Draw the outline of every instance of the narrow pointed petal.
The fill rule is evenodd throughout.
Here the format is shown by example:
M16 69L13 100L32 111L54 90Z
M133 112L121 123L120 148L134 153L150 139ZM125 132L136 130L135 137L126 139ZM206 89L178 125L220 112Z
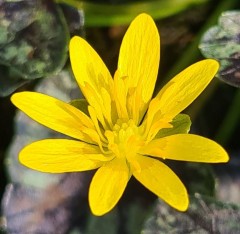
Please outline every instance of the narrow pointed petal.
M137 122L139 122L143 116L147 108L147 104L151 98L154 89L158 71L160 56L160 40L157 28L152 18L145 14L141 14L133 20L124 37L122 43L120 51L118 65L119 77L126 80L125 81L128 91L128 104L130 117L134 119Z
M191 104L199 95L206 87L213 78L218 70L219 66L218 62L212 59L207 59L196 63L190 66L177 75L165 85L154 99L150 102L145 124L147 125L146 129L149 130L150 126L154 124L161 119L165 119L166 121L170 121L178 114Z
M215 60L211 59L207 59L196 63L190 66L177 75L170 81L167 84L159 93L157 97L160 101L160 106L158 107L161 111L163 115L171 115L171 118L176 116L178 114L193 102L202 92L214 77L217 72L219 68L219 63Z
M125 189L127 184L130 177L129 169L126 163L125 159L116 158L99 168L94 176L90 185L89 194L89 201L90 207L94 215L100 216L103 215L111 210L117 203L121 197Z
M102 154L99 147L82 142L73 140L61 139L48 139L35 142L27 146L20 152L19 157L20 162L24 165L32 169L43 172L54 173L75 172L80 171L84 171L94 169L100 167L103 163L112 159L112 156L107 157Z
M133 176L148 189L171 206L180 211L185 211L188 207L189 201L187 192L185 187L175 173L167 166L163 163L155 159L140 155L138 155L136 159L137 163L138 163L138 167L131 167L132 169Z
M44 94L33 92L21 92L14 94L11 98L11 100L16 107L17 107L30 117L41 124L54 130L64 134L75 138L80 140L92 143L96 143L96 141L91 138L96 137L96 133L94 125L89 117L85 114L76 108L71 105L57 99Z
M104 126L105 124L105 119L110 123L112 122L111 117L111 104L113 84L113 80L109 71L102 60L93 48L83 39L76 36L71 39L70 44L70 57L72 69L75 77L80 87L82 92L90 105L97 111L99 119ZM106 92L110 96L106 101Z
M230 159L227 153L220 145L215 142L211 140L197 135L189 134L177 134L157 139L152 141L147 145L141 149L141 153L146 155L150 155L155 157L159 157L165 159L179 160L183 161L198 162L215 163L226 162Z

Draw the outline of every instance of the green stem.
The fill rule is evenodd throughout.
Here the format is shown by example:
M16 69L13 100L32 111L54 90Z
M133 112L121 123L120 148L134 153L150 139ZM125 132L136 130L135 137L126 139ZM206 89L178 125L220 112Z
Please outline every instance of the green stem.
M85 26L103 26L118 25L129 24L134 17L139 14L143 12L150 14L153 18L158 19L165 18L178 13L184 10L192 5L203 4L209 0L167 0L152 0L141 2L122 4L116 4L114 5L110 4L106 4L92 3L84 1L76 0L54 0L58 3L64 3L70 5L83 11L85 15Z

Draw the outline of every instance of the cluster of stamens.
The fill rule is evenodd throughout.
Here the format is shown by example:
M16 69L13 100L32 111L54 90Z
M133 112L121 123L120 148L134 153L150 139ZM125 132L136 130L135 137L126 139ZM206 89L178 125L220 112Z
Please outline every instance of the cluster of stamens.
M128 158L128 156L135 154L143 142L139 133L139 127L136 126L133 120L123 121L125 120L118 119L112 130L113 131L108 130L104 133L107 138L108 142L108 149L118 157L124 157Z

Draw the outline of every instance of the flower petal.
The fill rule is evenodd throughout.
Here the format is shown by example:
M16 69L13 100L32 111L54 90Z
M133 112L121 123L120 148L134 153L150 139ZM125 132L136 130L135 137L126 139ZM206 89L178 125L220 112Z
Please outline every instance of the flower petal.
M229 159L227 152L218 144L211 140L197 135L189 134L177 134L153 140L147 145L141 149L141 153L146 155L150 155L155 157L159 157L165 159L179 160L184 161L197 162L216 163L223 162L227 162Z
M54 130L72 137L88 142L92 143L96 143L95 138L98 138L94 125L89 117L85 114L76 108L71 105L57 99L44 94L33 92L21 92L14 94L11 98L12 103L34 120Z
M38 141L27 146L20 152L19 157L20 162L24 165L32 169L37 170L42 172L57 173L71 172L84 171L94 169L100 167L103 163L112 159L112 156L107 157L102 154L99 147L82 142L73 140L61 139L48 139L44 140Z
M185 187L175 173L167 166L163 163L155 159L140 155L135 158L139 166L136 168L132 166L132 172L134 177L147 188L171 206L181 211L185 211L188 207L189 202L188 197L187 191L186 191Z
M172 121L173 118L193 102L206 87L212 79L216 73L219 67L218 62L212 59L207 59L196 63L190 66L177 75L164 86L160 91L156 97L150 102L148 112L146 116L146 132L147 130L153 139L155 135L151 133L150 126L157 125L158 121L161 128L161 121ZM158 132L160 128L156 130L156 127L154 127L153 131Z
M128 102L129 112L130 118L134 119L136 123L140 122L147 108L147 105L152 96L153 91L154 89L158 71L160 56L160 40L157 28L152 18L146 14L141 14L133 20L124 37L122 43L120 50L118 65L119 77L125 81L128 91Z
M94 214L99 216L103 215L108 212L114 207L121 197L125 189L127 184L130 177L129 169L126 163L125 159L120 158L116 158L99 168L94 176L90 185L89 194L89 201L90 207L93 213Z
M111 117L111 103L113 87L113 80L109 71L102 60L93 48L83 39L76 36L71 39L70 44L70 58L73 72L76 79L80 87L82 92L90 105L97 111L98 117L104 127L106 125L105 120L111 125L112 122ZM107 93L109 97L105 97Z
M157 98L161 100L159 108L163 115L169 115L173 118L193 102L202 92L214 77L217 72L219 67L219 63L215 60L211 59L205 59L190 66L177 75L158 93Z

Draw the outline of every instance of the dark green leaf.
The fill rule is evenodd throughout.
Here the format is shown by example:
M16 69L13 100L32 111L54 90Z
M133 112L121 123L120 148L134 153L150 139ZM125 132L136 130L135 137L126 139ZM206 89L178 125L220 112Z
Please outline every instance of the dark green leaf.
M177 234L210 234L214 233L218 234L222 233L227 234L239 233L240 227L240 207L232 204L228 204L214 200L214 199L197 194L190 198L191 203L189 209L185 212L179 212L172 208L168 205L161 201L157 202L155 209L151 217L148 219L142 232L144 234L176 233Z
M113 209L111 212L106 214L106 215L99 217L95 216L91 214L89 215L86 229L84 232L84 233L89 234L104 234L102 233L111 234L116 234L118 233L119 223L119 214L117 209Z
M127 222L125 223L127 232L126 233L134 234L138 234L142 232L141 231L144 225L144 223L146 219L151 213L153 206L154 202L150 203L152 204L148 203L147 205L143 205L144 201L144 200L139 199L135 199L135 200L128 204L128 206L124 207Z
M8 66L15 70L23 79L33 79L43 77L49 74L55 73L61 69L66 62L67 48L69 37L64 18L61 12L56 4L49 0L34 0L30 1L1 1L0 4L0 60L3 65Z
M215 180L215 176L212 169L211 165L202 163L191 163L187 162L189 163L181 164L179 171L180 172L182 176L181 177L188 190L189 194L193 194L198 193L209 196L215 196L215 186L216 188Z
M12 93L13 92L18 88L28 82L28 80L20 78L18 74L16 74L16 72L9 67L4 66L0 65L0 96L6 96Z

